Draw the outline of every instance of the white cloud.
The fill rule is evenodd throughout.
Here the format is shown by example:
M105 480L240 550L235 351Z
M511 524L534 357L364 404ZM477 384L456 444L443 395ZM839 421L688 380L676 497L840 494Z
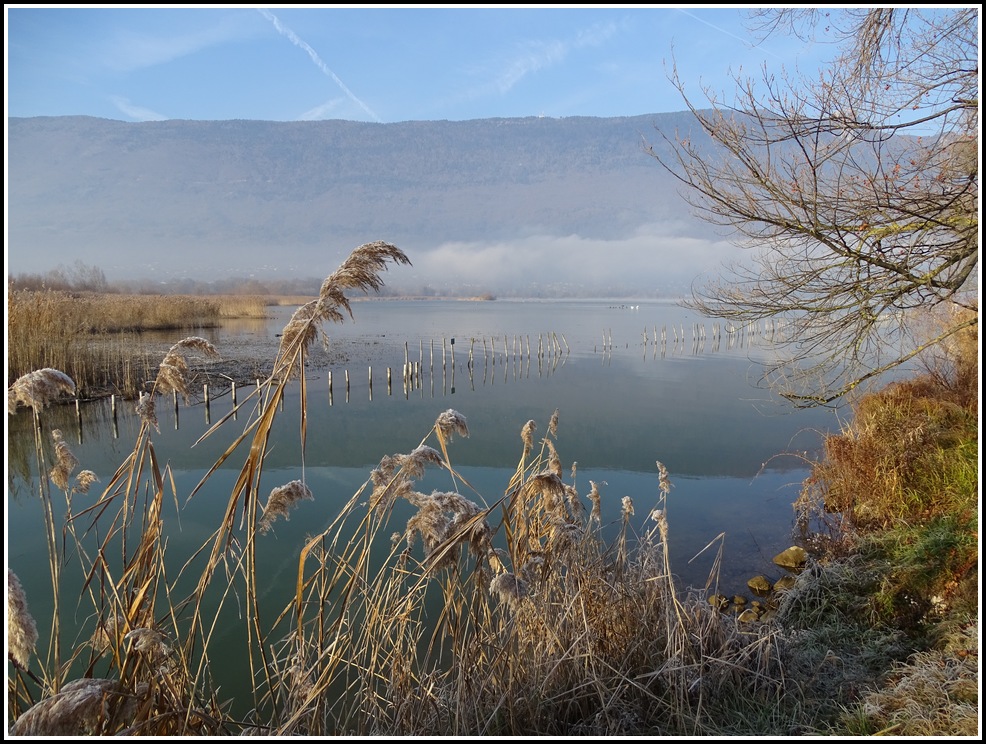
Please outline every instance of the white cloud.
M132 104L126 97L120 96L110 96L111 101L115 107L127 116L137 121L160 121L167 120L169 117L152 110Z
M127 72L166 63L208 48L252 35L252 31L235 16L224 15L218 18L216 23L185 33L157 36L129 31L121 33L104 55L104 63L111 69Z
M472 92L471 97L477 97L495 91L501 94L509 92L513 87L527 76L562 63L573 52L581 49L600 46L610 40L617 33L619 26L613 22L609 24L598 24L578 32L574 37L564 40L529 40L523 43L521 49L509 52L507 60L502 58L489 66L496 68L492 81L481 86Z
M301 114L296 118L300 121L316 121L328 118L344 118L340 114L345 108L346 101L341 98L334 98ZM330 115L335 114L335 116Z

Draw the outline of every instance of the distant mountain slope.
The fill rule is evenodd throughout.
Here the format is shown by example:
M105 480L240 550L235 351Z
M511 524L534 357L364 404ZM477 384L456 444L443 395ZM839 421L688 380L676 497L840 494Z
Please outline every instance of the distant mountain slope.
M688 112L619 118L538 118L413 122L385 124L350 122L177 121L132 123L83 117L8 118L8 231L10 272L37 272L78 259L104 268L109 277L145 276L149 270L168 275L277 270L317 275L331 269L357 244L378 239L392 241L408 252L426 254L440 245L507 243L541 235L595 241L623 240L659 224L676 236L708 237L708 229L689 215L670 178L644 150L644 141L661 147L660 131L694 130L694 119Z

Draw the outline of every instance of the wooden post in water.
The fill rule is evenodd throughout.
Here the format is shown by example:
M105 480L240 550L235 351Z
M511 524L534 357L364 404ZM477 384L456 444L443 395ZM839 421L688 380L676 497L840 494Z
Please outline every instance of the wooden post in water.
M369 400L372 401L372 368L371 364L368 368L368 390Z
M390 366L387 369L387 391L388 397L392 392L392 372Z

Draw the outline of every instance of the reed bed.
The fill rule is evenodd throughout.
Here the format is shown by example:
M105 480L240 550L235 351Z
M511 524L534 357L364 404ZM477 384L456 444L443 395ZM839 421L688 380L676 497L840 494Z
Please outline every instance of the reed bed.
M698 595L684 595L675 587L666 544L674 513L672 475L656 460L653 490L643 495L610 494L596 482L579 489L575 464L566 464L558 448L559 412L518 426L518 463L499 494L478 494L458 471L452 457L457 439L471 436L466 416L452 409L439 412L431 429L401 453L386 453L324 531L290 547L296 566L294 596L276 612L262 606L257 548L301 500L329 501L305 480L307 390L304 364L326 321L341 322L353 311L347 293L378 290L387 265L410 263L400 250L385 242L359 246L286 325L270 376L234 408L248 421L192 492L177 494L169 467L155 455L156 401L161 394L186 391L190 359L220 352L194 335L175 343L158 366L153 386L137 403L142 423L132 450L113 474L90 474L58 434L34 427L40 494L55 612L51 628L36 628L14 565L8 576L8 638L16 639L8 681L9 731L15 735L156 735L457 736L744 735L805 733L835 706L830 690L815 683L821 663L800 673L804 636L767 623L745 626ZM220 522L194 555L168 556L163 527L164 505L201 497L220 465L241 462ZM261 486L273 426L288 386L299 386L301 478L265 490ZM233 616L241 625L253 683L247 714L236 714L215 680L224 661L213 652L217 630ZM56 368L19 378L8 391L8 406L29 405L41 423L46 403L75 384ZM63 572L69 565L85 577L80 596L62 596ZM619 498L621 517L616 524L602 524L602 500ZM72 498L98 480L103 491L83 509ZM76 638L61 622L72 614L89 620ZM202 436L217 437L234 415L232 411ZM430 475L440 475L444 489L420 488Z
M151 348L141 335L147 331L190 330L216 325L224 317L266 317L266 300L258 296L220 296L214 297L80 293L51 290L16 290L8 293L8 383L35 369L54 368L63 371L75 381L81 398L114 393L130 398L137 397L148 380L153 380L157 360L151 360Z

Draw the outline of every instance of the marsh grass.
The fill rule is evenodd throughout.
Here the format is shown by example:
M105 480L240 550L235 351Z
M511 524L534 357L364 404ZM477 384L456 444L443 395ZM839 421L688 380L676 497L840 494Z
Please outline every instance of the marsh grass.
M61 370L75 381L80 397L92 397L109 392L133 398L154 378L156 361L152 361L150 348L141 335L144 331L187 330L215 325L225 317L266 317L266 300L258 296L222 296L140 295L81 293L51 290L14 290L7 293L8 382L34 370L47 367Z
M859 586L880 587L886 576L867 564L811 564L777 606L784 623L742 623L698 594L684 594L675 586L667 548L675 512L672 476L658 460L650 493L610 494L600 482L583 489L558 446L559 411L552 413L540 438L534 419L519 427L517 466L500 493L479 494L457 470L453 456L457 438L472 436L466 416L452 409L437 413L433 427L403 452L385 455L322 531L289 548L295 562L293 597L279 610L262 606L258 541L272 539L299 499L329 500L306 480L307 412L306 360L326 321L341 322L352 312L348 293L378 290L387 265L410 263L400 250L383 242L358 247L286 325L270 376L235 408L246 422L191 493L178 493L170 466L155 453L155 402L162 393L186 391L190 355L221 352L194 335L177 342L154 369L153 384L139 401L141 425L132 450L113 474L89 473L61 437L34 427L44 527L54 608L52 626L34 633L22 622L8 688L11 732L20 735L138 734L142 735L471 736L660 736L785 735L873 726L850 708L860 687L874 686L892 661L906 658L900 633L879 628L872 605L859 601ZM202 497L220 466L239 464L219 524L193 555L167 556L163 506ZM271 433L289 385L299 387L300 478L270 490L261 488ZM217 633L232 618L241 625L252 682L252 700L234 702L220 697ZM82 507L77 497L83 472L86 489L98 478L106 487ZM80 595L62 596L67 567L83 576ZM603 524L601 502L610 499L621 506L618 524ZM202 435L213 438L228 430L233 411ZM887 704L873 699L889 726L900 725ZM86 618L78 635L61 623L73 616ZM859 647L860 629L870 629L874 637ZM38 397L34 412L43 421L43 400ZM422 488L438 478L443 488Z

